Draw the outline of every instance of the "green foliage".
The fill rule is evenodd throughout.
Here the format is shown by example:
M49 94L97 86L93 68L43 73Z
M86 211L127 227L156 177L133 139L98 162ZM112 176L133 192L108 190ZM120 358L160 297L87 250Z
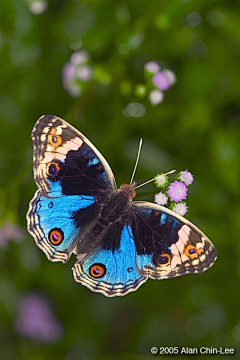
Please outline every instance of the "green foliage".
M1 2L0 23L0 85L0 206L1 226L6 220L23 228L24 234L20 242L9 241L8 247L0 247L0 357L4 359L151 359L150 348L154 346L225 347L240 348L239 290L240 286L239 200L240 146L239 136L240 114L240 3L226 0L138 0L124 1L102 0L46 0L42 13L36 13L36 1L10 0ZM200 275L191 275L166 281L149 281L137 291L122 298L109 299L94 293L74 282L71 272L72 259L65 265L49 262L26 231L25 214L36 187L32 175L32 147L30 133L35 122L41 114L55 114L65 119L75 126L91 140L108 160L115 174L118 185L130 179L140 136L144 139L142 154L135 179L139 184L160 172L187 169L194 174L195 180L188 194L189 211L186 217L200 227L211 238L217 249L219 258L213 268ZM56 343L48 344L21 337L15 328L19 302L23 295L37 291L48 298L64 330L64 336ZM86 50L90 55L97 81L90 82L80 97L72 98L63 87L61 77L62 69L72 54L79 50ZM166 92L164 102L154 108L149 101L141 96L145 91L144 64L151 59L172 70L177 76L177 83ZM132 102L142 103L146 112L139 117L127 116L124 110ZM154 184L139 190L138 199L154 200ZM188 16L195 11L202 20L194 26L194 16Z

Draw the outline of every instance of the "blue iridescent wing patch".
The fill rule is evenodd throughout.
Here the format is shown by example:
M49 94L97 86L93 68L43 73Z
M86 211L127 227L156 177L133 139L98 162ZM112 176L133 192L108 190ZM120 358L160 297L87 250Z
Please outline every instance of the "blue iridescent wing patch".
M117 239L110 239L110 241L120 244L107 249L105 244L109 242L105 235L102 240L102 245L100 246L85 260L79 256L79 261L74 265L73 269L74 279L93 291L101 293L109 297L126 295L128 293L137 290L147 279L147 277L138 273L136 266L136 251L131 226L125 225L120 227L115 235Z
M131 224L133 231L137 255L136 264L139 273L153 279L165 279L192 273L200 273L206 270L213 265L217 257L216 249L210 240L194 225L186 219L166 208L155 204L140 201L132 202L131 213Z

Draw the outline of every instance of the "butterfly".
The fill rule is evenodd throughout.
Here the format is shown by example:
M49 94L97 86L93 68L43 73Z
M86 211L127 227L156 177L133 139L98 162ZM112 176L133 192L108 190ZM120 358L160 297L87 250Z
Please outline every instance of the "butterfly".
M32 132L34 178L38 188L29 205L27 216L27 226L37 245L46 255L49 260L54 262L59 261L66 263L73 252L76 256L77 260L72 269L75 280L91 290L109 297L122 296L139 288L148 279L165 279L192 273L200 273L212 266L217 257L214 245L196 226L184 218L163 206L143 201L132 201L136 194L136 183L122 184L118 190L114 176L107 162L101 154L85 136L61 118L50 115L44 115L37 120Z

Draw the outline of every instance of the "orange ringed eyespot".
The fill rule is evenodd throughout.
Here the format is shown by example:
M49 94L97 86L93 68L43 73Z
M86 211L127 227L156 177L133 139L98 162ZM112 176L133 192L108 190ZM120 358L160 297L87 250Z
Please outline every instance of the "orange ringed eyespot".
M184 254L187 256L191 259L198 258L198 254L197 250L195 246L188 244L190 245L187 245L184 251Z
M62 230L59 228L55 228L50 231L48 236L49 240L50 241L52 245L60 245L62 242L64 238L64 234Z
M159 255L157 259L158 261L158 265L169 265L171 260L171 256L169 254L165 253L164 253L160 255Z
M48 175L52 177L55 177L58 173L60 169L60 167L58 163L56 162L52 162L48 164Z
M56 148L55 149L61 145L62 144L62 140L61 136L57 135L57 130L54 128L53 128L48 136L48 141L52 147Z
M96 263L92 265L89 269L89 273L91 276L95 278L99 278L103 277L106 273L106 266L104 264L98 263Z

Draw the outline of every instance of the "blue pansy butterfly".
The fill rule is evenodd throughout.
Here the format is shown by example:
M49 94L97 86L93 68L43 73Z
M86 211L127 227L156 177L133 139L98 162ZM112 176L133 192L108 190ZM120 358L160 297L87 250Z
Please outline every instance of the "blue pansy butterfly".
M67 262L73 252L76 256L78 261L74 264L73 271L74 279L93 291L101 293L108 297L125 295L130 292L137 290L148 278L157 279L165 279L191 273L200 273L211 267L216 259L216 250L210 240L194 225L182 217L164 207L143 201L132 201L136 194L135 190L136 184L132 182L131 185L123 184L117 189L113 173L105 159L86 137L62 119L51 115L44 115L38 119L32 132L34 150L33 154L34 176L38 189L30 203L27 215L28 232L34 237L36 243L44 252L50 261L56 261Z

